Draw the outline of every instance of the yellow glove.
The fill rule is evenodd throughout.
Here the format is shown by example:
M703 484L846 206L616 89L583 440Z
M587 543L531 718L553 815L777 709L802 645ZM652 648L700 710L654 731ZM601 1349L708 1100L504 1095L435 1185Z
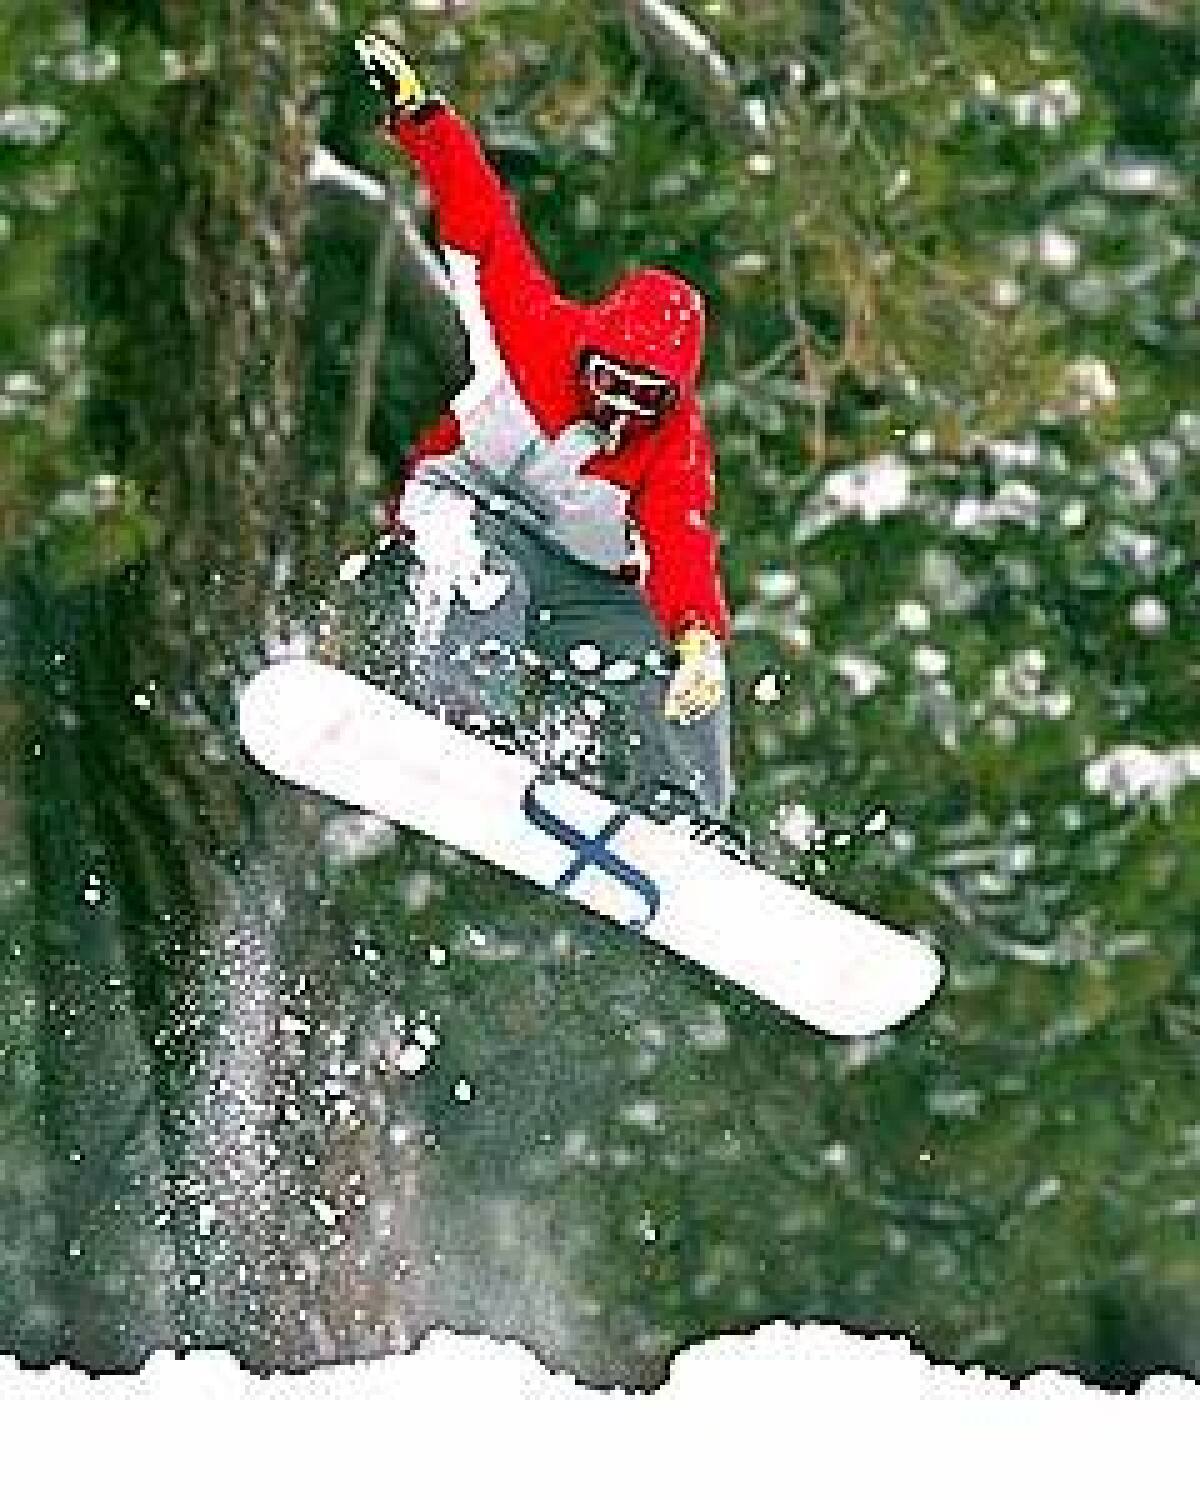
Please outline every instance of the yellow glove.
M429 96L425 86L401 51L391 42L379 34L368 32L355 40L355 49L373 87L385 97L391 112L412 113L428 100Z
M710 630L700 625L686 628L675 644L678 664L669 684L664 707L665 716L674 723L687 725L715 710L723 700L725 693L725 666L720 642Z

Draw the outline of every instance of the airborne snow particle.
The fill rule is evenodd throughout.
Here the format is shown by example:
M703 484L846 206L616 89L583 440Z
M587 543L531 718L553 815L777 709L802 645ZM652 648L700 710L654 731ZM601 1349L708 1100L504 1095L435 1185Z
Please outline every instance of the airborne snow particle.
M417 1043L413 1042L406 1045L395 1056L395 1066L402 1072L410 1076L417 1074L425 1067L429 1060L429 1054Z
M754 697L758 703L766 704L778 702L782 696L777 676L773 673L767 673L757 681L753 690Z
M800 849L807 849L819 832L819 825L813 813L804 804L788 804L780 808L777 818L777 829L780 837L786 842Z
M445 964L447 955L445 949L435 945L430 945L428 952L428 958L430 963L435 966L439 967Z
M886 809L880 807L863 826L864 833L872 834L884 832L888 825L888 814Z
M337 1222L337 1211L321 1199L310 1196L309 1205L316 1216L326 1228L332 1228Z
M469 1102L473 1096L473 1090L472 1086L468 1080L464 1078L460 1078L456 1083L454 1089L454 1097L460 1102Z
M596 671L602 663L602 654L594 644L583 642L572 647L568 654L568 659L575 670L586 673Z

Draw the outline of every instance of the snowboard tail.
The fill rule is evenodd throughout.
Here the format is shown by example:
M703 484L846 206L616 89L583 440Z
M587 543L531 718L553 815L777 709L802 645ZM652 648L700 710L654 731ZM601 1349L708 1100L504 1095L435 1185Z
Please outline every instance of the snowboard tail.
M268 667L245 687L238 707L242 745L261 766L282 779L399 824L489 862L635 931L740 986L810 1026L837 1036L867 1036L894 1026L924 1005L939 985L943 966L930 947L903 933L691 839L680 829L645 817L563 777L549 777L526 756L490 745L336 668L303 659Z

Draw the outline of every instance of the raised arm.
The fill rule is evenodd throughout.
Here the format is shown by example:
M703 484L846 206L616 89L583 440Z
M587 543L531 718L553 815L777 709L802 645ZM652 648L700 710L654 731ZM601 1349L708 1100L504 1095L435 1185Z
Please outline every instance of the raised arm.
M498 328L513 330L540 316L557 292L522 230L515 207L472 129L445 101L429 93L403 54L388 39L369 33L356 42L359 58L388 109L381 133L414 163L432 199L435 222L468 343L474 379L455 401L455 411L494 378L500 354L497 344ZM421 436L407 456L405 478L421 459L454 450L461 436L453 411Z
M388 111L384 132L416 165L431 195L439 236L445 249L473 259L485 298L508 289L526 302L549 298L555 289L522 230L514 206L473 131L443 99L429 92L407 59L393 43L378 34L368 33L356 41L357 52L374 88L386 99Z
M385 128L390 138L412 159L431 195L439 239L445 247L462 252L479 262L481 279L490 280L502 276L525 289L553 293L552 283L523 232L514 206L497 173L487 161L475 133L448 104L432 99L412 114L393 113Z

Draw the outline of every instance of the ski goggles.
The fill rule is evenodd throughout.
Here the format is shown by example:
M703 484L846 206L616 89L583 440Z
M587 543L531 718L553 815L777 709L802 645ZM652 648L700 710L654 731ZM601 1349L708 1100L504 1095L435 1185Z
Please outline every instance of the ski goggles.
M580 376L589 394L598 403L615 412L649 421L660 420L677 399L677 389L674 381L649 371L640 370L613 359L595 350L584 350L580 360Z

